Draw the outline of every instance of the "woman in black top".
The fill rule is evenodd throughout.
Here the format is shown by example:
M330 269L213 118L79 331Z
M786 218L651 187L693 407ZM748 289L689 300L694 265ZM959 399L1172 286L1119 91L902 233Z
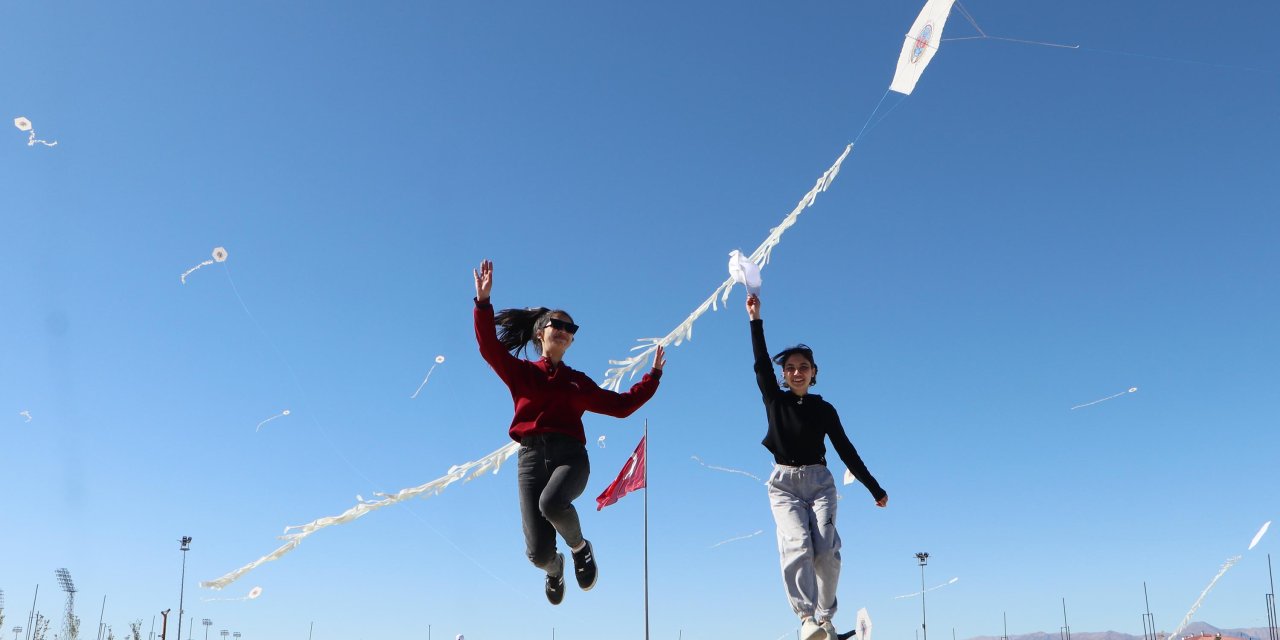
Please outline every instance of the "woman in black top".
M749 295L746 304L750 322L756 377L768 417L768 431L762 443L774 456L775 466L767 484L777 535L784 586L792 608L802 621L801 640L834 640L838 637L831 620L836 610L836 590L839 578L841 542L835 526L837 503L835 481L826 465L824 440L829 438L842 462L870 492L877 506L886 507L889 498L869 471L846 434L834 407L808 390L815 384L818 370L811 349L802 344L786 349L770 358L765 342L758 295ZM773 362L782 368L781 388L774 376Z

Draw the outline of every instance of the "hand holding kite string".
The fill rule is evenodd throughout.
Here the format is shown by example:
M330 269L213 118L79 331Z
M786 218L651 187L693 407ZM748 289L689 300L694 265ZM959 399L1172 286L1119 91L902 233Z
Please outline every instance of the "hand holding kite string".
M195 271L205 266L211 265L215 262L222 263L227 259L227 252L225 248L221 247L216 247L212 252L212 259L203 261L180 275L180 282L185 285L185 281L186 277Z
M746 300L746 307L750 321L752 321L760 319L761 303L759 296L755 294L749 294Z
M14 123L15 127L24 132L29 132L28 146L34 146L37 142L45 146L52 147L58 144L57 140L51 143L46 141L37 139L31 121L25 117L20 117L14 118Z

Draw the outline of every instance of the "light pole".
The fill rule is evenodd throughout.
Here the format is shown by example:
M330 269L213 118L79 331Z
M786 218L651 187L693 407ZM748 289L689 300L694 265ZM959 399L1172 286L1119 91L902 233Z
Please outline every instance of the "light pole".
M925 568L929 554L926 552L920 552L915 554L921 569L922 599L922 626L921 628L923 640L927 640L927 612L925 600Z
M181 635L182 619L185 614L183 609L184 599L185 577L185 565L186 553L192 540L191 536L183 536L180 540L180 549L183 553L182 570L180 586L180 603L178 619L177 639L181 640Z
M238 640L240 639L242 634L241 633L237 631L238 632L233 632L232 636L236 639L234 640Z
M14 626L13 630L15 634L15 640L18 640L18 636L24 631L23 627L19 626Z
M1069 624L1067 618L1067 612L1065 602L1065 598L1062 599L1063 605L1064 623L1060 633L1061 640L1071 640L1071 634Z
M230 635L229 631L224 629L220 631L220 634L223 639L224 640Z
M1144 640L1156 640L1156 629L1153 617L1150 611L1147 585L1144 580L1144 601L1146 605L1146 612L1143 616L1144 630Z
M206 618L202 620L202 624L206 629L205 636L205 640L208 640L208 634L209 628L212 624L211 619Z

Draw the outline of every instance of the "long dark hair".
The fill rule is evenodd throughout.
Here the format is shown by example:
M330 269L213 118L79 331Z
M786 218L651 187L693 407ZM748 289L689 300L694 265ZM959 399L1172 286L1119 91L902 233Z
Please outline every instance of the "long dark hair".
M787 359L794 355L799 354L806 358L814 370L809 386L816 386L817 382L817 371L818 367L815 362L812 349L806 345L801 343L794 346L786 348L772 357L772 361L780 367L784 366ZM780 386L789 388L785 381L785 375Z
M539 356L542 352L541 340L537 337L553 315L561 315L573 321L571 316L563 310L537 307L520 309L516 308L501 310L495 314L498 341L513 355L521 355L531 341Z

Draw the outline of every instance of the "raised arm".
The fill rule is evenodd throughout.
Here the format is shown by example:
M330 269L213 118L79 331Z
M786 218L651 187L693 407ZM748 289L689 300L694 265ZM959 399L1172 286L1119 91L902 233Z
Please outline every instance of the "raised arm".
M769 357L763 330L763 322L760 316L761 303L758 295L748 295L746 303L750 324L754 361L754 369L759 387L763 395L767 399L780 392L774 376L773 366Z
M476 291L475 306L473 313L474 327L479 350L483 358L509 387L517 383L520 378L517 373L520 369L520 360L506 350L498 339L494 311L490 298L492 286L493 264L490 260L483 260L478 270L473 270Z

